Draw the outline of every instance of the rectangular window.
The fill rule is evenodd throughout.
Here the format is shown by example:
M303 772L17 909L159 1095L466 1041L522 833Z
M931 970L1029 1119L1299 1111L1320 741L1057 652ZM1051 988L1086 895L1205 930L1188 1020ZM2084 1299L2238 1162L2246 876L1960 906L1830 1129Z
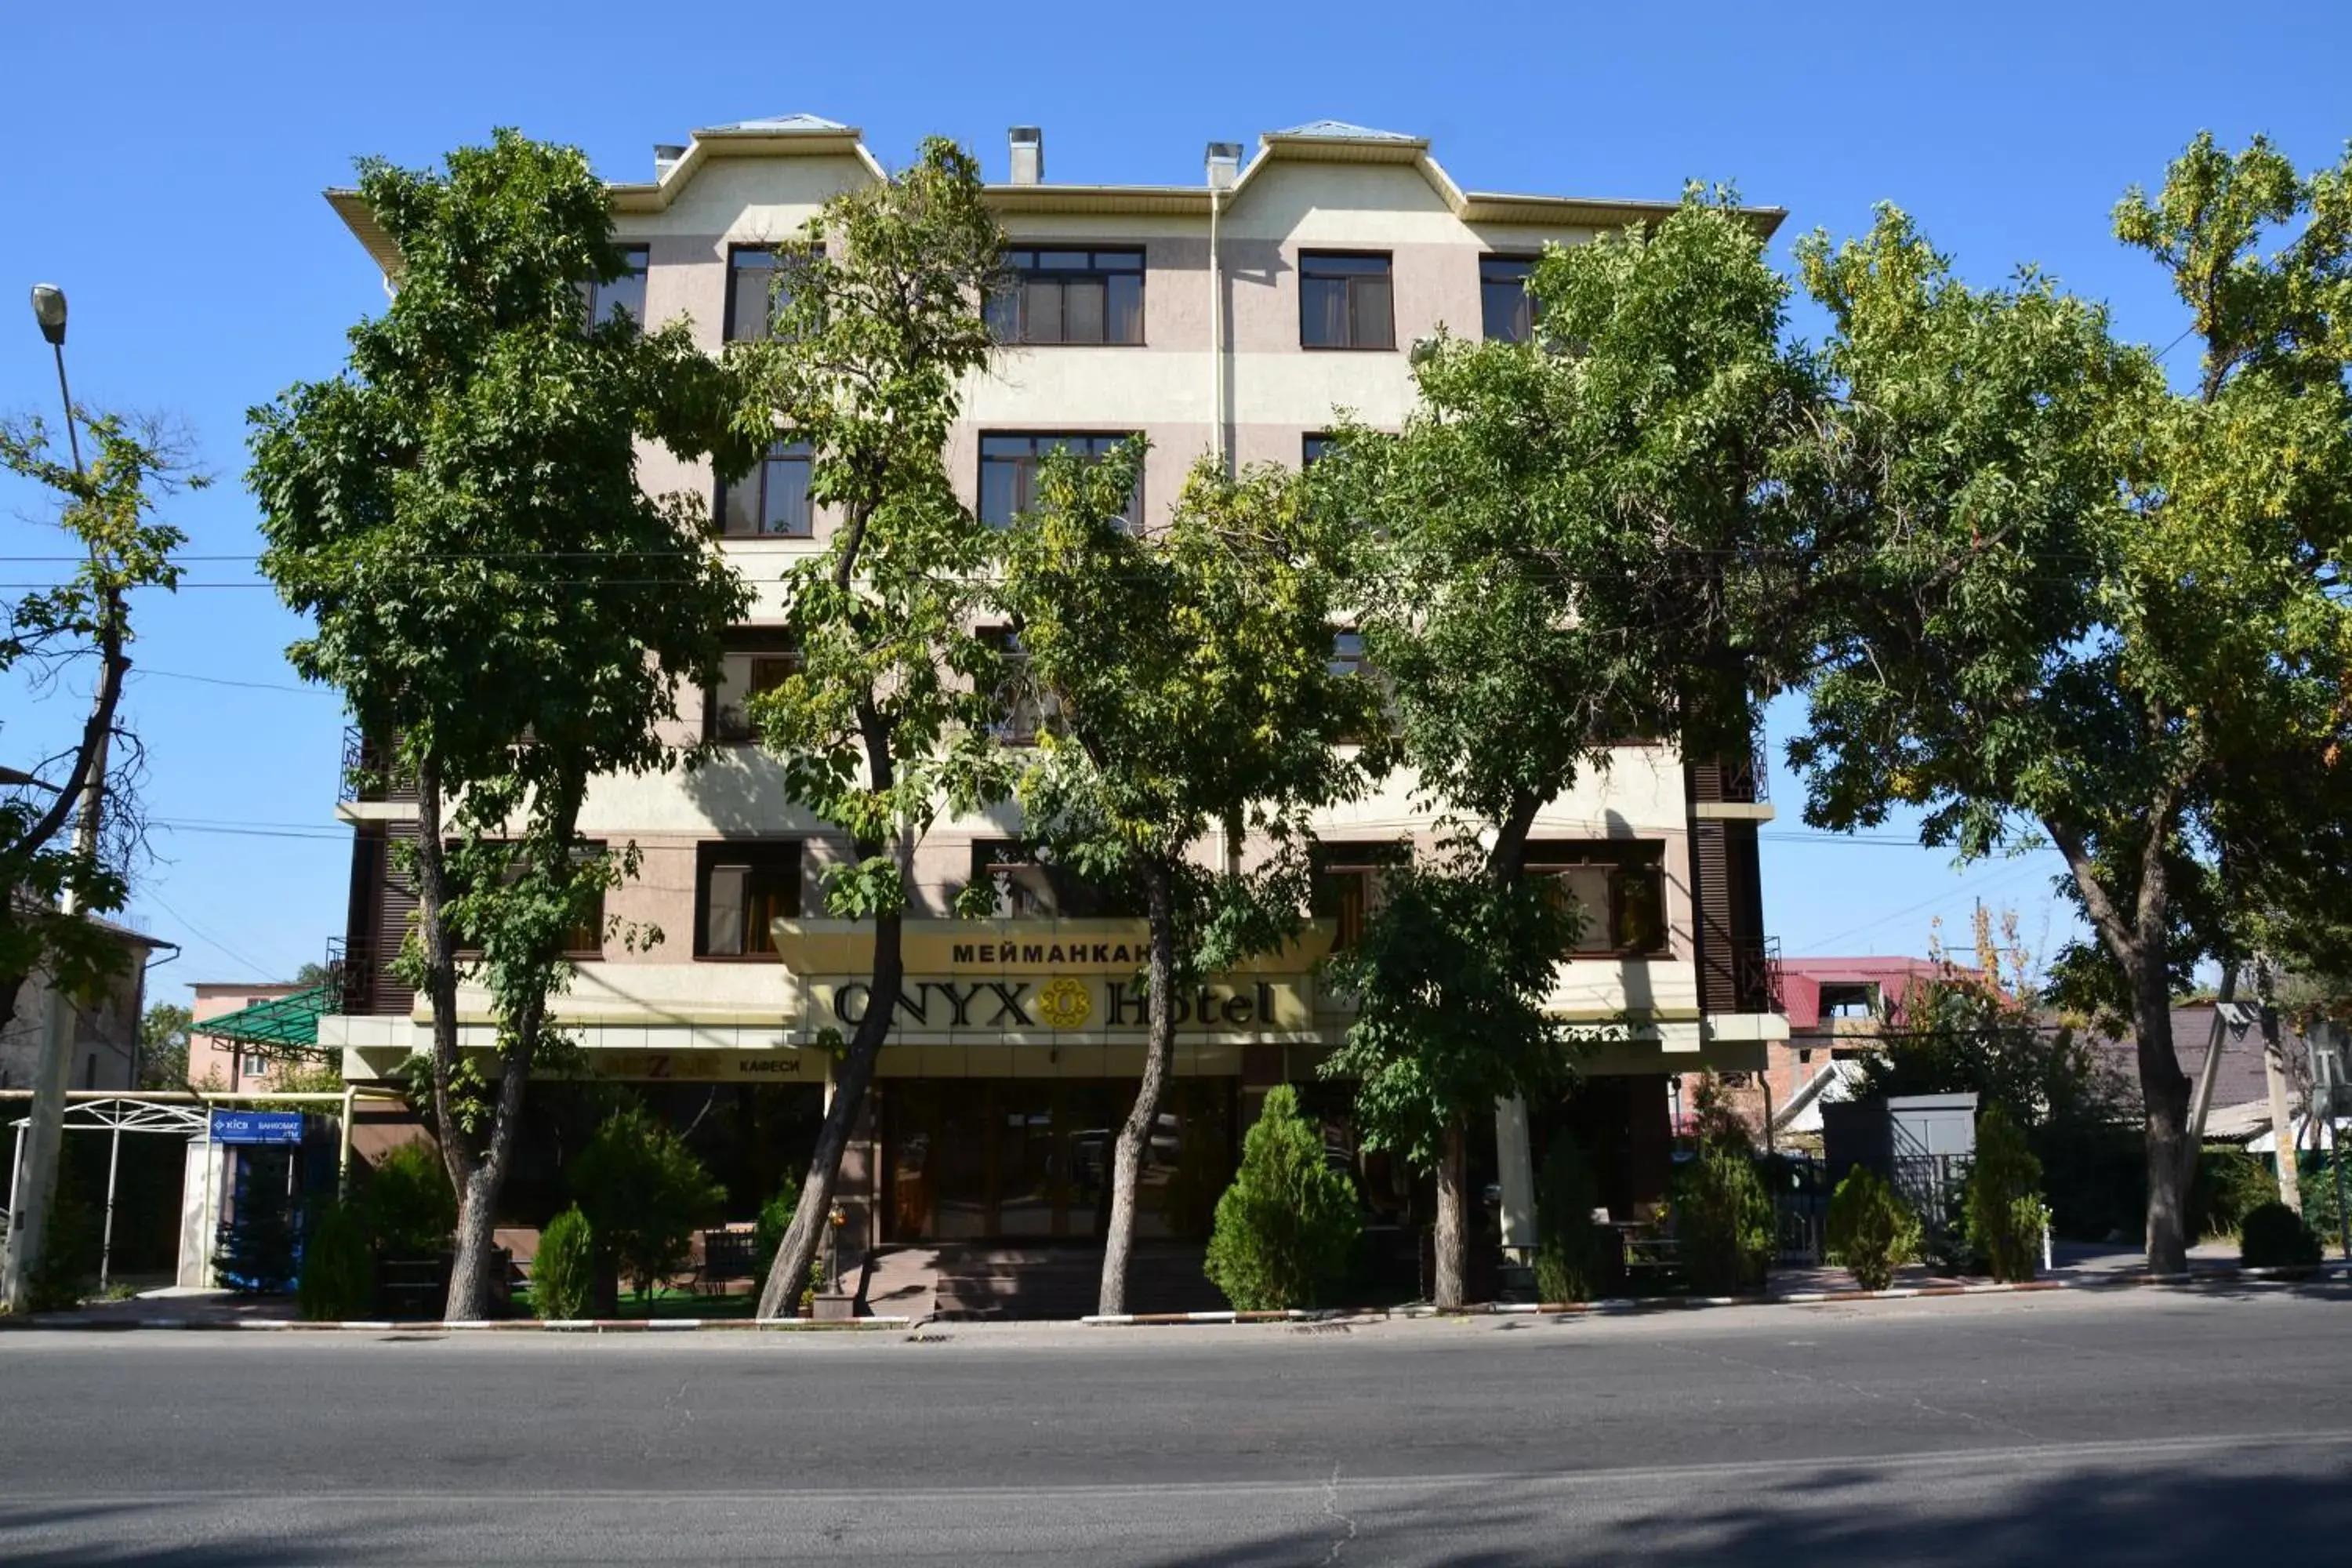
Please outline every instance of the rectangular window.
M993 694L992 705L999 717L992 727L992 735L1003 744L1031 745L1055 710L1050 700L1030 680L1027 654L1017 634L1008 627L981 627L977 636L995 651L1002 661L1000 680Z
M802 846L798 841L704 842L697 848L697 957L747 957L774 954L772 921L801 915Z
M581 919L565 935L563 956L573 959L601 960L604 933L604 891L600 887L595 893L593 910L583 911ZM599 841L582 845L572 851L575 860L587 860L603 855L606 847ZM520 879L525 867L516 862L510 851L502 880L509 884ZM456 933L460 952L479 953L481 945L462 931ZM461 895L464 889L452 879L451 894ZM447 847L452 854L458 847L453 843Z
M1393 841L1356 843L1341 842L1317 843L1312 849L1311 912L1315 919L1334 921L1337 928L1332 952L1345 952L1360 942L1367 921L1381 905L1381 885L1388 871L1411 863L1411 847Z
M620 277L604 283L591 282L581 285L592 325L602 325L625 310L631 320L643 326L650 252L646 246L620 247L627 270Z
M729 633L719 687L707 696L705 729L706 737L726 742L752 742L759 737L750 709L751 699L779 686L800 668L800 658L789 634L779 628L738 628Z
M721 484L716 510L722 535L729 538L813 538L814 520L809 496L812 454L807 443L780 442L772 447L751 473Z
M974 839L971 845L972 882L993 887L995 919L1087 919L1130 917L1142 914L1142 901L1134 889L1119 885L1096 883L1055 864L1034 847L1011 839Z
M987 310L991 328L998 342L1010 344L1088 344L1139 345L1143 342L1142 298L1145 272L1143 253L1139 249L1024 248L1006 252L1007 279L992 294Z
M1528 843L1522 864L1529 879L1551 879L1557 894L1572 899L1583 920L1572 952L1586 956L1645 956L1665 952L1668 942L1662 845L1655 842L1596 840Z
M1390 258L1385 255L1306 252L1300 256L1299 273L1302 347L1392 351L1395 346Z
M1129 437L1119 434L1101 435L983 435L981 439L980 517L989 527L1008 527L1017 516L1034 509L1036 502L1036 473L1039 458L1054 451L1066 450L1085 458L1099 458ZM1141 486L1139 481L1129 496L1125 516L1129 531L1141 531Z
M1334 646L1328 668L1332 675L1344 677L1362 676L1368 673L1370 667L1366 653L1364 637L1360 632L1350 628L1334 633Z
M1322 434L1308 434L1304 437L1302 442L1302 468L1311 467L1329 453L1334 445L1332 437Z
M750 245L730 247L725 328L726 342L765 340L775 335L775 321L790 296L777 293L776 278L782 258L774 246Z
M1480 277L1485 339L1522 343L1531 339L1536 304L1526 288L1536 266L1533 258L1486 256L1480 260Z

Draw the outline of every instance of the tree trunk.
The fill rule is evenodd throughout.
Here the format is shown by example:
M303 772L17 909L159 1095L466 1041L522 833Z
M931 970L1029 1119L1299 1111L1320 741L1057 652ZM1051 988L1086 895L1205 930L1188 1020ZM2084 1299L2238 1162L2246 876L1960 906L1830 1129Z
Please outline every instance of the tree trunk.
M2160 957L2144 961L2134 979L2134 1026L2145 1113L2147 1184L2147 1260L2152 1273L2181 1273L2187 1270L2187 1199L2196 1158L2189 1124L2189 1082L2179 1067L2172 1038L2168 972Z
M1150 929L1147 1012L1148 1045L1141 1084L1115 1146L1110 1207L1097 1311L1106 1316L1126 1312L1128 1272L1136 1222L1136 1191L1172 1069L1176 1022L1173 993L1175 931L1171 874L1165 866L1153 862L1145 868L1145 885Z
M429 1004L434 1108L436 1134L445 1167L461 1204L470 1188L477 1159L452 1105L452 1079L459 1061L456 996L455 945L446 917L447 884L442 820L443 791L437 758L428 754L416 759L418 835L415 855L418 931L424 952L425 992Z
M1459 1310L1466 1302L1466 1138L1463 1119L1457 1116L1445 1125L1436 1173L1433 1303L1441 1310Z
M505 1279L495 1268L494 1230L497 1205L512 1160L540 1020L530 1020L503 1054L499 1088L483 1157L474 1163L469 1180L460 1190L454 1261L445 1319L451 1321L479 1321L502 1313ZM543 1018L543 1000L532 1009Z
M2280 1201L2300 1216L2303 1212L2296 1152L2297 1148L2278 1012L2272 996L2272 971L2266 961L2258 970L2261 1002L2260 1023L2263 1045L2266 1087L2273 1129L2274 1162Z

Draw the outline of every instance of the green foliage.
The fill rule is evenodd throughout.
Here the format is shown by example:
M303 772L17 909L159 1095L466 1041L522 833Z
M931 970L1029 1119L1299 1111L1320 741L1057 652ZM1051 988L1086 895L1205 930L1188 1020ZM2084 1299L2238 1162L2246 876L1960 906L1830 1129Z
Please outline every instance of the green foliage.
M1897 1016L1884 1021L1876 1049L1857 1055L1861 1081L1850 1098L1862 1101L1916 1094L1975 1092L1980 1104L2002 1104L2026 1129L2078 1131L2122 1120L2135 1110L2130 1085L2117 1078L2105 1058L2071 1026L2050 1027L2025 1000L2013 998L1974 978L1955 973L1911 986Z
M1693 1291L1704 1296L1724 1296L1760 1289L1778 1239L1772 1199L1758 1175L1752 1157L1742 1142L1726 1140L1704 1140L1696 1155L1676 1171L1671 1202L1674 1233L1683 1272Z
M1260 1117L1244 1136L1242 1161L1233 1183L1217 1204L1204 1272L1238 1310L1267 1310L1318 1306L1346 1278L1360 1237L1361 1218L1348 1175L1330 1167L1318 1128L1300 1113L1295 1089L1280 1084L1268 1091Z
M1896 1268L1918 1256L1922 1229L1917 1216L1879 1175L1866 1167L1857 1165L1840 1182L1832 1197L1826 1219L1826 1241L1830 1259L1846 1266L1863 1289L1886 1289Z
M308 1321L338 1321L368 1317L375 1289L375 1255L366 1219L357 1207L339 1203L328 1205L317 1216L302 1252L297 1291L297 1315Z
M1557 964L1575 934L1573 911L1530 884L1499 885L1482 874L1400 867L1385 875L1383 907L1371 917L1359 943L1328 963L1330 984L1356 999L1358 1010L1343 1041L1319 1068L1325 1077L1354 1080L1358 1123L1370 1145L1400 1150L1424 1170L1437 1163L1447 1127L1490 1111L1496 1100L1557 1088L1568 1070L1569 1031L1543 1013Z
M543 1229L530 1271L531 1297L535 1316L546 1321L576 1321L590 1316L595 1290L595 1231L585 1215L575 1204L552 1218Z
M438 173L362 162L360 198L400 253L398 285L384 313L355 326L342 374L294 387L250 415L251 486L262 512L264 572L316 631L289 651L302 675L337 687L363 732L389 745L420 793L419 834L406 850L420 914L394 968L433 1003L436 1131L466 1170L505 1138L544 1039L549 1002L572 977L567 956L606 891L635 871L635 846L606 851L577 831L590 778L666 770L680 760L661 727L678 717L678 691L716 683L726 627L747 611L751 596L710 537L706 497L646 493L636 463L641 441L736 472L766 443L732 431L741 384L697 348L688 322L591 321L581 285L623 275L605 189L579 152L499 131L490 145L452 152ZM467 1096L453 1009L462 934L499 1030L495 1091ZM467 1181L468 1235L486 1234L497 1191ZM594 934L639 945L649 934L614 925ZM452 1306L478 1311L471 1281L458 1282Z
M2263 141L2232 156L2201 135L2172 166L2158 198L2132 192L2116 211L2116 234L2169 271L2204 353L2195 391L2173 394L2151 354L2113 343L2105 314L2028 269L2010 289L1969 289L1900 213L1885 208L1869 238L1834 249L1819 235L1800 249L1808 286L1833 318L1825 360L1843 398L1824 446L1821 655L1810 728L1790 751L1808 780L1807 820L1840 828L1873 826L1899 805L1920 810L1927 840L1978 855L2040 837L2060 850L2095 942L2060 965L2072 997L2134 1018L2150 1148L2150 1260L2178 1268L2187 1084L2169 1037L2169 994L2201 956L2223 958L2324 927L2352 815L2352 772L2336 764L2352 733L2352 611L2340 575L2352 539L2352 421L2339 300L2352 273L2352 161L2305 178Z
M2207 1149L2200 1153L2196 1182L2191 1194L2191 1214L2199 1220L2198 1232L2206 1237L2216 1238L2240 1235L2246 1216L2255 1208L2280 1201L2276 1173L2269 1160L2237 1148Z
M839 918L870 919L903 909L907 895L895 858L881 848L901 832L918 837L942 809L963 813L1005 794L1012 773L990 736L995 653L974 628L998 537L959 500L940 458L961 404L961 381L986 364L993 348L982 301L1000 273L1003 238L970 157L936 137L924 142L915 164L883 183L835 195L801 234L777 247L775 335L732 350L752 392L739 409L738 426L763 446L777 429L811 448L811 500L839 514L825 552L795 564L782 584L785 618L801 655L797 672L751 704L768 746L782 761L788 795L849 834L859 852L827 873L827 909Z
M2305 1221L2284 1205L2274 1200L2256 1205L2244 1215L2241 1229L2241 1262L2247 1268L2291 1268L2316 1266L2323 1258L2323 1246Z
M44 684L59 678L68 663L94 665L96 708L63 751L64 769L52 771L47 744L18 769L52 788L21 781L0 786L0 998L12 1002L25 977L45 968L71 996L93 996L127 960L124 944L82 915L111 913L123 908L139 818L117 795L127 786L120 766L106 777L105 831L93 855L79 854L68 837L101 738L122 721L119 704L133 638L129 597L142 587L175 588L182 570L173 557L186 536L153 516L162 498L210 482L186 468L173 440L156 427L136 428L120 415L79 410L88 462L78 469L38 416L0 419L0 468L56 496L60 551L76 563L59 581L0 606L0 673ZM64 913L59 900L68 895L82 914Z
M149 1005L141 1021L140 1087L146 1089L184 1089L187 1088L189 1033L194 1019L189 1008L170 1003Z
M61 1161L51 1194L41 1253L34 1260L26 1280L28 1308L34 1311L62 1311L76 1309L96 1288L101 1252L101 1215L82 1194L80 1183L70 1163Z
M387 1257L407 1258L436 1257L446 1247L457 1219L457 1200L440 1153L429 1143L420 1141L399 1145L378 1161L359 1193L356 1206L368 1234Z
M1589 1158L1571 1135L1563 1131L1552 1139L1538 1173L1536 1196L1538 1239L1534 1262L1538 1299L1545 1303L1583 1301L1592 1299L1602 1263L1600 1231L1591 1219L1599 1197Z
M1972 1247L1989 1262L1994 1279L2005 1281L2029 1280L2037 1274L2049 1213L2040 1195L2042 1167L2014 1119L1999 1104L1986 1106L1979 1114L1975 1153L1967 1181L1964 1203L1968 1236Z
M726 1194L674 1130L640 1107L629 1107L607 1119L572 1164L568 1173L571 1185L601 1247L612 1256L640 1294L650 1294L683 1268L689 1255L694 1230L723 1205Z

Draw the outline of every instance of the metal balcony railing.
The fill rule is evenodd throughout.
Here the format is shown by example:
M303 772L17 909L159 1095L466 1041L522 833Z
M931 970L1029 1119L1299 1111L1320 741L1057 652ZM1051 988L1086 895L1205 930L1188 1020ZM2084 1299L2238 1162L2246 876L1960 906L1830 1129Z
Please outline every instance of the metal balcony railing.
M343 799L360 802L404 802L417 799L414 778L398 767L394 747L364 733L359 726L347 726L343 732L341 776Z
M1780 939L1770 936L1738 942L1733 947L1737 1010L1742 1013L1769 1014L1785 1012Z

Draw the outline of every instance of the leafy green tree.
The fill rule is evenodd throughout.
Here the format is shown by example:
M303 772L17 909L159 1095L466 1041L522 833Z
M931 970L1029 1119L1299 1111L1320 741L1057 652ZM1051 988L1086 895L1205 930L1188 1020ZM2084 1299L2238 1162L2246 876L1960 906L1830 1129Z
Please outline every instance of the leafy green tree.
M431 1146L419 1141L396 1146L377 1162L361 1188L354 1205L373 1242L389 1256L405 1258L438 1257L457 1221L457 1200L445 1164Z
M730 431L737 396L732 376L698 352L682 321L652 331L624 313L593 324L581 286L622 275L605 192L580 153L499 131L491 144L452 153L440 174L362 162L361 197L401 251L395 294L386 312L354 328L344 374L296 387L251 415L252 486L264 513L265 570L318 630L289 651L303 675L338 687L365 732L388 739L418 789L418 833L410 864L420 909L399 964L431 1004L435 1125L461 1208L448 1317L479 1319L490 1307L490 1230L532 1064L561 1047L547 1011L572 974L565 959L607 889L635 870L634 846L603 852L579 834L579 814L592 777L663 769L679 761L656 727L676 715L678 686L715 682L726 628L748 601L711 540L702 498L646 496L636 478L640 439L734 467L751 448ZM470 1065L458 1048L457 985L468 975L487 987L498 1043L478 1102L467 1102ZM617 926L599 939L657 940Z
M1294 1088L1285 1083L1269 1089L1258 1118L1244 1135L1242 1161L1233 1182L1217 1204L1204 1272L1238 1310L1278 1310L1319 1305L1346 1277L1361 1229L1360 1209L1349 1177L1329 1163L1319 1127L1301 1114Z
M1304 814L1360 794L1368 777L1362 753L1342 743L1380 730L1380 694L1371 683L1332 669L1333 628L1341 605L1345 532L1309 504L1296 476L1268 465L1231 479L1212 461L1196 465L1166 524L1135 532L1123 521L1141 447L1089 466L1062 455L1044 466L1039 510L1017 523L1008 542L1000 600L1020 641L1014 680L1045 716L1020 794L1031 834L1064 864L1090 878L1139 886L1148 921L1146 1055L1139 1089L1114 1145L1112 1191L1098 1311L1123 1313L1138 1184L1174 1063L1178 998L1204 978L1296 935L1307 898ZM1247 827L1265 830L1279 848L1267 865L1244 869L1237 851ZM1196 855L1213 827L1223 831L1227 866L1213 873Z
M1828 611L1809 730L1790 749L1808 778L1807 819L1818 826L1869 826L1899 805L1923 809L1925 839L1982 856L2036 835L2058 848L2096 942L2073 966L2133 1026L2146 1134L2148 1264L2162 1272L2185 1268L2185 1195L2194 1160L2189 1088L2171 1039L2169 1003L2198 958L2242 956L2255 864L2276 857L2284 904L2309 903L2311 846L2341 842L2347 789L2342 746L2352 735L2352 639L2340 574L2352 524L2352 449L2340 302L2352 263L2352 162L2305 179L2261 141L2233 157L2201 136L2173 166L2155 201L2133 192L2116 211L2116 234L2170 270L2205 353L2193 390L2171 393L2151 355L2114 343L2104 314L2028 269L2009 289L1971 289L1901 214L1885 208L1867 238L1835 247L1817 235L1800 250L1808 286L1834 321L1826 358L1843 399L1824 445L1822 606Z
M811 499L835 517L827 548L786 577L784 618L799 649L799 669L751 704L766 746L782 760L787 794L847 835L853 855L826 872L824 903L834 917L873 922L872 997L896 998L904 971L902 932L914 848L941 812L968 813L1010 791L1011 767L992 739L989 689L998 659L975 628L997 538L956 496L941 457L967 377L985 365L993 348L982 301L1001 270L1003 240L971 159L945 140L929 139L912 165L880 183L834 196L799 238L778 247L774 336L738 350L756 392L740 417L761 446L780 432L811 449ZM799 1205L761 1290L761 1315L783 1313L807 1278L834 1202L840 1162L895 1013L885 1001L868 1008L843 1047Z
M189 1038L194 1018L190 1008L174 1004L156 1004L149 1006L141 1019L140 1088L160 1089L181 1089L188 1087Z
M1467 1131L1473 1116L1490 1113L1497 1101L1557 1088L1568 1072L1571 1031L1544 1014L1559 955L1572 945L1577 917L1571 908L1531 883L1499 883L1476 869L1399 867L1385 877L1383 907L1372 916L1358 943L1328 963L1331 984L1356 999L1358 1010L1343 1041L1319 1069L1328 1077L1353 1080L1357 1119L1368 1145L1396 1150L1437 1178L1435 1303L1451 1310L1465 1303Z
M79 562L67 580L0 606L0 673L46 683L69 661L89 658L96 664L89 713L76 739L62 752L0 770L0 1026L13 1018L25 984L36 972L47 971L55 997L78 1000L96 996L126 961L124 946L87 917L119 910L128 896L128 864L138 836L136 805L123 786L131 770L108 766L108 747L121 738L119 710L133 636L128 601L138 588L175 588L181 569L173 557L185 535L154 517L159 500L180 489L202 489L207 479L189 471L159 431L133 429L121 416L77 412L90 437L91 461L59 462L44 423L36 416L0 422L0 466L58 498L58 523ZM28 1305L58 1169L68 1057L45 1047L25 1138L22 1183L9 1219L5 1294L16 1310Z
M1494 1034L1429 1047L1446 1066L1401 1079L1387 1072L1415 1047L1382 1022L1354 1058L1387 1084L1373 1120L1401 1136L1393 1095L1405 1081L1452 1088L1425 1109L1407 1142L1440 1169L1438 1300L1455 1306L1462 1291L1462 1151L1477 1084L1509 1096L1557 1038L1537 1018L1565 942L1519 907L1525 847L1538 813L1589 770L1608 765L1613 737L1640 732L1701 755L1750 748L1753 691L1785 671L1797 643L1784 607L1795 600L1790 544L1809 518L1790 466L1813 461L1806 440L1820 390L1811 363L1781 345L1788 286L1764 260L1762 235L1728 193L1695 190L1662 222L1546 254L1530 284L1540 328L1529 343L1467 343L1442 336L1414 355L1418 405L1394 437L1350 427L1313 474L1335 507L1381 539L1383 569L1362 621L1368 654L1390 688L1404 756L1474 858L1489 892L1423 893L1426 912L1553 944L1504 958L1481 977L1482 954L1456 940L1441 944L1469 966L1444 978L1528 1012ZM1352 970L1370 1018L1412 1016L1413 1001L1376 997L1370 986L1422 984L1409 967L1378 957ZM1398 931L1402 957L1418 939Z
M641 1294L650 1296L686 1265L695 1229L724 1204L726 1194L676 1131L640 1107L632 1106L607 1119L572 1163L567 1177L600 1247L618 1263Z

